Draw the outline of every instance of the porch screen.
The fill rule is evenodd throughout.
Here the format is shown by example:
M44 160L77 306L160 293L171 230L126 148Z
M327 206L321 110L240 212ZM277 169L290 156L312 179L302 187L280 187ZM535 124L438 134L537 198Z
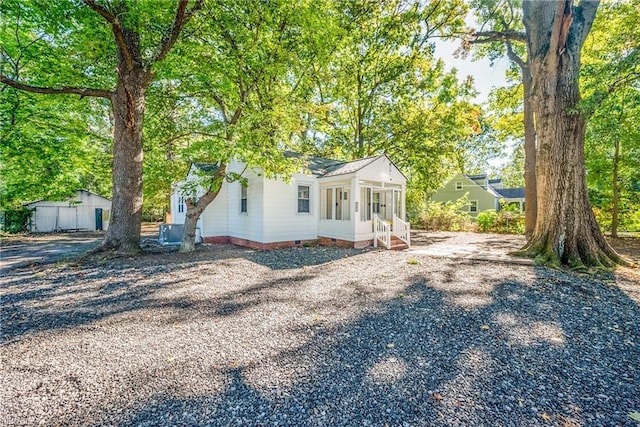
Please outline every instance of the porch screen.
M360 190L360 221L367 221L371 220L371 188L362 187Z

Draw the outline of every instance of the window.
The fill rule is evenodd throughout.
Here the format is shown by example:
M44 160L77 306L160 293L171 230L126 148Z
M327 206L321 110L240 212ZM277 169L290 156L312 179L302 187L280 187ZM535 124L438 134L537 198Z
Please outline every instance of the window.
M380 193L378 192L374 192L373 195L372 206L372 210L374 214L379 214L381 205L380 202Z
M461 181L457 181L456 180L455 185L456 190L462 190L463 186L463 182Z
M178 213L184 213L184 209L185 207L184 202L185 204L185 199L182 195L178 200L178 205L177 207Z
M240 212L243 213L247 213L247 197L248 191L247 193L248 187L246 186L241 184L240 208Z
M477 201L473 200L475 201L470 201L469 210L471 212L477 212L478 208L478 201Z
M321 200L322 208L322 219L346 220L346 221L350 220L350 190L345 187L337 187L333 188L327 188L322 191L322 196Z
M323 215L323 219L333 219L333 188L327 188L324 193L323 203L324 203Z
M367 221L371 220L371 188L364 187L360 189L360 221Z
M298 213L310 213L310 187L306 185L299 185L298 188L298 197L297 195L298 201Z

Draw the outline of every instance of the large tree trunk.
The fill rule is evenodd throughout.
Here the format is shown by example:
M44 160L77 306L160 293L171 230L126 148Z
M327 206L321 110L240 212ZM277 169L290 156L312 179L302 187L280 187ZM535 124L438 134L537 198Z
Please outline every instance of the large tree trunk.
M524 169L525 191L525 237L530 240L535 228L537 213L537 204L536 161L536 137L533 107L531 98L532 82L530 67L528 63L521 67L523 80L524 130L524 148L525 154Z
M586 182L584 152L585 120L578 107L580 99L578 83L581 49L594 17L597 3L581 2L591 9L575 11L571 1L549 2L524 1L524 22L527 30L529 57L533 81L533 101L536 124L537 149L536 164L537 192L537 217L534 232L525 251L542 262L553 265L564 264L572 267L591 266L609 266L622 261L606 242L597 224L588 199Z
M195 251L195 244L197 221L209 204L213 202L221 190L223 179L226 173L226 165L221 165L212 178L207 191L195 201L192 197L185 197L186 210L183 234L179 251L188 253Z
M113 179L113 192L111 216L110 224L101 248L105 250L115 250L121 253L136 253L140 251L140 240L143 196L142 177L143 150L142 143L142 128L145 105L145 95L150 76L149 72L141 67L137 67L127 72L125 66L120 66L119 71L119 77L115 93L112 98L112 105L114 116Z

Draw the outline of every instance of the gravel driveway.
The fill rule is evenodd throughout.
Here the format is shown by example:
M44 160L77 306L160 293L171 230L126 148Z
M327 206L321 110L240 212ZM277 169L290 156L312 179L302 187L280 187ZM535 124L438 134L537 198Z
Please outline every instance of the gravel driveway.
M92 261L86 264L42 265L27 269L14 269L2 278L0 425L267 425L316 426L369 425L412 426L477 425L638 426L629 415L640 411L640 288L636 271L624 270L614 275L591 278L526 265L439 257L412 252L307 248L258 252L227 246L210 246L193 254L161 253L126 259Z

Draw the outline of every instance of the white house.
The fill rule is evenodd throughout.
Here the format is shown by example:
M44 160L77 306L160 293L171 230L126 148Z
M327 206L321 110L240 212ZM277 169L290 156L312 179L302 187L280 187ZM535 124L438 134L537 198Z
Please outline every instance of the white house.
M64 201L49 201L43 200L25 204L32 212L29 227L29 231L34 232L75 231L84 231L107 230L111 209L111 200L86 190L78 190L74 196Z
M406 178L386 155L365 158L350 162L343 162L317 157L305 157L295 154L289 154L304 160L306 167L298 173L293 174L288 182L281 179L270 179L261 175L259 170L247 168L241 162L233 162L227 167L228 172L244 173L248 183L245 188L240 182L224 183L218 196L206 209L198 220L198 226L204 243L230 243L260 249L297 246L312 243L328 244L349 247L363 247L380 244L386 247L409 247L409 225L405 221L405 192ZM183 183L177 185L171 197L171 208L173 223L184 224L186 206L181 191ZM191 168L212 168L212 165L193 164Z

